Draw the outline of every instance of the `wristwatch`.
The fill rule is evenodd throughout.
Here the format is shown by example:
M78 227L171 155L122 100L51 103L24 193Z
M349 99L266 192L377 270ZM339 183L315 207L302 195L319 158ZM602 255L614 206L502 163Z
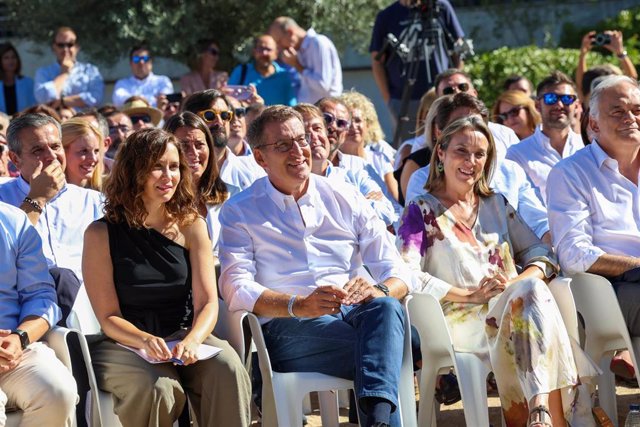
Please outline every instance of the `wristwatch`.
M27 332L19 329L14 329L16 330L12 330L10 334L15 334L19 336L22 350L25 350L30 343L30 340Z
M389 288L382 282L376 283L373 287L381 291L386 295L384 296L389 296L390 292Z

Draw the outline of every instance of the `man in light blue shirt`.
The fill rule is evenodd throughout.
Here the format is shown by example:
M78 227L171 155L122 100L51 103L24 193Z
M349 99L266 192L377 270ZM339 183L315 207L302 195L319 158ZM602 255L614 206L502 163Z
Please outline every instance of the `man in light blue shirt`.
M298 102L314 103L322 98L341 95L343 89L341 63L335 46L331 40L324 35L319 34L312 28L304 30L291 17L279 17L274 20L269 29L269 33L275 40L282 52L281 58L284 62L293 67L300 73L300 85L297 96Z
M56 62L50 65L42 67L36 71L34 89L34 94L38 103L48 103L54 108L65 106L77 108L95 107L102 103L104 88L103 79L97 67L88 63L77 62L76 57L80 48L74 31L69 27L61 27L55 32L52 49L56 57Z
M254 39L253 57L253 61L246 64L241 64L235 67L230 76L228 82L229 85L244 85L251 84L255 85L258 93L264 100L266 105L274 105L279 104L292 106L296 104L296 98L290 73L276 62L278 53L275 41L270 35L262 35Z
M60 318L60 310L56 303L56 293L41 248L41 239L30 223L24 212L0 201L0 425L5 425L7 409L16 408L23 410L21 425L46 425L71 426L77 398L75 380L67 369L55 356L53 351L38 341Z

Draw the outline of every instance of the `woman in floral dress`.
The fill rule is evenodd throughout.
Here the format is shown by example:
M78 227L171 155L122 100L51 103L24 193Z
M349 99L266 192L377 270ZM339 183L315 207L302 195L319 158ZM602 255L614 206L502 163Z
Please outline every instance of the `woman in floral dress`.
M568 335L557 306L545 282L554 278L558 271L556 260L550 249L538 239L502 195L493 192L488 184L495 162L495 146L491 134L480 116L473 115L456 120L447 126L434 148L425 194L413 200L405 210L399 230L399 245L403 257L417 273L423 292L430 293L441 301L456 351L474 353L490 364L496 378L505 420L508 426L565 426L565 420L574 427L592 425L590 390L584 383L586 379L598 375L598 369Z

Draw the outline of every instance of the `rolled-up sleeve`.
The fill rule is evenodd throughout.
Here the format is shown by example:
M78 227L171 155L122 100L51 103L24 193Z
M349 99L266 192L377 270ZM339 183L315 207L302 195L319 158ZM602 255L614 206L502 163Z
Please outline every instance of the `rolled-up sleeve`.
M58 74L52 66L40 67L36 72L34 80L34 94L35 98L38 103L47 103L57 99L59 97L53 82L54 79Z

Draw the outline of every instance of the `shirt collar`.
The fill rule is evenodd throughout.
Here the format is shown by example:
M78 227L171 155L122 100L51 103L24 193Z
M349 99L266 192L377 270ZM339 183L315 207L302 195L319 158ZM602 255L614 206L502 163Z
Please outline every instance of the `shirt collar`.
M542 123L536 126L534 134L538 141L548 150L555 152L555 149L551 146L549 137L543 133L542 128ZM576 136L580 137L580 141L582 141L580 136L575 133L570 127L567 135L565 143L561 157L564 158L566 153L570 153L575 151L573 148Z
M134 81L143 83L144 82L148 81L149 79L153 77L153 72L150 72L145 78L141 79L137 78L136 76L132 74L132 76L131 76Z
M281 212L285 212L288 205L292 203L300 205L308 204L312 206L315 206L317 202L317 193L315 179L315 175L311 173L309 177L307 190L305 194L301 196L297 202L292 195L285 195L275 188L267 176L264 180L265 184L265 192L278 208Z
M317 36L317 34L313 28L309 28L306 33L306 35L301 43L299 51L303 51L306 50L311 42L311 38L313 38Z
M25 195L25 197L29 194L30 188L30 184L21 176L23 175L19 175L16 179L18 189ZM66 180L62 188L50 201L52 201L58 198L61 194L67 190L67 185Z
M608 166L616 170L618 169L617 167L618 163L615 159L611 158L602 148L596 140L594 139L590 145L591 147L591 151L595 161L598 168L601 168L603 164L607 163Z

